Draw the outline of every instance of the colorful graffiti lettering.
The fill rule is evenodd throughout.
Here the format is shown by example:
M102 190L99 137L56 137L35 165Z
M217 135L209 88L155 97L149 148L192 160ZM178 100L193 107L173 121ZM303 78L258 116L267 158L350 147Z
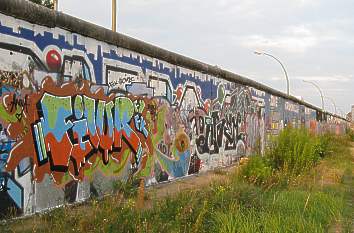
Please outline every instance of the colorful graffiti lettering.
M257 113L259 107L256 104L251 98L251 95L249 91L241 86L239 87L235 87L227 94L223 86L219 85L217 98L210 104L208 104L208 111L202 108L197 108L190 112L189 117L189 121L193 128L193 135L196 135L197 154L217 154L227 152L232 154L232 160L236 160L243 156L246 156L247 148L252 148L255 144L249 140L257 137L251 129L255 130L259 129L258 122L261 118Z
M43 81L41 93L36 93L28 97L31 106L26 106L30 112L25 118L26 122L31 126L31 134L27 134L24 140L18 143L12 152L12 156L7 165L9 170L13 169L22 157L27 156L23 152L29 149L27 145L33 145L32 159L37 163L34 173L36 179L41 180L45 173L53 174L58 182L65 171L69 171L72 176L77 179L82 179L84 174L82 168L89 166L89 159L95 155L100 155L104 164L108 164L110 156L117 161L119 159L114 152L120 152L128 148L135 154L134 163L138 166L142 158L145 145L149 143L148 138L149 134L144 117L147 113L146 105L149 101L139 98L106 96L101 90L92 95L87 84L79 87L74 84L57 87L50 77ZM17 127L19 123L12 123L9 128ZM75 93L74 97L70 93Z
M0 216L14 206L21 213L27 214L47 209L66 201L73 202L86 199L93 195L103 195L111 190L112 179L125 180L132 176L145 179L146 184L157 183L223 166L232 165L242 157L257 153L263 153L270 137L279 133L281 129L288 126L309 128L314 134L328 130L343 133L346 125L341 121L315 109L309 108L285 98L232 81L228 81L204 72L193 70L136 52L61 29L44 27L12 17L0 13L0 206Z

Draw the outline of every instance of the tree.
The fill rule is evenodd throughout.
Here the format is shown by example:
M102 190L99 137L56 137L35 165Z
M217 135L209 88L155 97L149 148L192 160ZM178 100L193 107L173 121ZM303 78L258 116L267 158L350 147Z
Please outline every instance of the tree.
M34 3L39 4L48 8L53 9L54 9L54 4L53 0L29 0Z

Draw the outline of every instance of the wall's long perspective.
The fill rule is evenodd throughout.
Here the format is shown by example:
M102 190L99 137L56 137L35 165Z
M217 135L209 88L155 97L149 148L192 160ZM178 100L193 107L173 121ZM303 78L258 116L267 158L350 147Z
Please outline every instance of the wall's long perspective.
M340 134L345 131L346 121L338 116L324 112L314 106L248 79L226 71L162 49L63 14L37 6L26 1L14 0L0 0L0 178L0 215L5 217L12 208L19 215L27 215L61 205L84 200L93 195L101 196L111 192L114 180L125 179L131 175L145 179L146 184L150 185L233 164L242 157L264 152L270 135L275 135L286 126L309 128L314 133L330 131Z

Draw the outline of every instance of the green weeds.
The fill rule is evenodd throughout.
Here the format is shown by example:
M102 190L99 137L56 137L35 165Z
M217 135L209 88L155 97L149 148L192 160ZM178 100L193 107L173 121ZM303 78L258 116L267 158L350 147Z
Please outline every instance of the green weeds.
M140 180L138 179L131 178L126 181L122 180L115 180L113 183L113 192L122 194L125 198L131 198L136 197L138 193L138 189Z
M312 167L329 151L330 135L318 136L311 135L306 129L296 129L286 128L280 133L278 137L274 138L271 142L270 147L266 153L266 158L270 163L274 169L281 170L288 173L289 172L295 175L299 174L305 170Z
M354 132L351 128L347 128L346 133L346 134L350 141L351 140L353 143L354 141Z

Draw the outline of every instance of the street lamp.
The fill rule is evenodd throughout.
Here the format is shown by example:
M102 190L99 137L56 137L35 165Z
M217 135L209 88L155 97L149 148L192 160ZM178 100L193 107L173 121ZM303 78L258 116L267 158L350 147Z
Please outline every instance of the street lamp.
M115 32L116 32L117 25L116 25L117 23L117 19L116 21L117 15L117 0L112 0L112 31Z
M335 113L336 115L337 113L337 107L335 102L332 98L325 96L324 95L325 98L331 101L334 107Z
M324 97L322 92L320 88L316 83L309 81L303 80L303 82L309 83L316 87L320 93L322 104L322 109L324 112Z
M272 55L268 53L262 52L254 51L255 54L260 56L263 55L270 57L276 60L281 66L284 72L287 83L287 94L289 97L290 93L290 88L288 75L284 65L282 63L279 59Z

